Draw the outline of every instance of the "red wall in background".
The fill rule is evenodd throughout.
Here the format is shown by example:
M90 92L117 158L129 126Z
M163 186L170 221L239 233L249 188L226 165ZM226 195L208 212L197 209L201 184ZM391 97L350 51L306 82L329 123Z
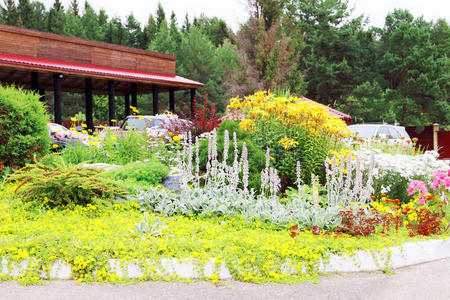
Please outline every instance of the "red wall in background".
M406 127L406 129L411 138L417 137L419 139L418 142L424 150L433 150L433 126L426 126L422 132L418 133L415 131L415 127ZM450 131L438 131L438 146L439 150L438 151L440 155L439 159L450 159Z

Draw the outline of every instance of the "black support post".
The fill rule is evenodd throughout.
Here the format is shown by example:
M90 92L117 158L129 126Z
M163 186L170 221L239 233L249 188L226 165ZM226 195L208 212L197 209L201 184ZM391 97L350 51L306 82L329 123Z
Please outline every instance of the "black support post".
M153 115L157 115L159 112L159 101L158 97L159 95L158 91L158 87L157 85L153 85L152 88L153 106Z
M136 83L132 83L131 86L131 105L136 108L137 108L137 85Z
M115 98L114 81L110 80L108 82L108 91L109 109L109 126L113 126L114 125L112 120L115 119Z
M169 108L170 112L175 113L175 96L174 91L175 91L173 87L170 87L169 90Z
M194 114L194 108L196 104L195 102L195 98L196 90L195 88L191 88L190 91L190 105L191 103L190 108L191 118L193 118Z
M60 124L62 124L62 114L61 93L61 79L62 75L60 74L54 74L53 78L54 96L54 109L55 123Z
M130 94L128 93L126 93L124 97L125 106L125 110L124 121L126 117L130 115Z
M92 87L92 79L90 78L86 78L85 81L85 102L86 120L86 124L88 129L92 130L94 129L93 120L93 108Z
M46 92L44 88L41 88L39 89L40 101L45 103L46 101L45 94Z
M31 90L38 94L39 91L39 76L38 72L31 72Z

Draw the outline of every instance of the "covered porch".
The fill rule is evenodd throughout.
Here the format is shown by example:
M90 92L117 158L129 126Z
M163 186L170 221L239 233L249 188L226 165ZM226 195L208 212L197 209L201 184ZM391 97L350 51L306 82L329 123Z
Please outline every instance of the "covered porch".
M169 93L169 110L175 113L175 91L182 90L189 90L191 113L193 108L196 89L203 87L201 83L175 75L176 56L137 49L46 33L9 26L0 25L0 81L5 84L14 84L34 91L44 97L46 91L53 91L54 118L56 123L62 124L62 115L61 92L84 93L85 105L86 124L89 129L93 129L93 94L108 95L109 118L110 126L116 117L116 97L124 97L125 115L131 115L130 105L138 108L137 94L152 94L153 106L153 114L159 114L159 93Z

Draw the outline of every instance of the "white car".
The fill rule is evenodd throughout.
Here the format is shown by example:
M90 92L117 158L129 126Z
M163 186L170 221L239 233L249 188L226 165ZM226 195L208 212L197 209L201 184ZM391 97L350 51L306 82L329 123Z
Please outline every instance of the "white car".
M55 123L47 123L48 132L53 144L59 145L61 147L66 147L66 145L71 144L73 145L77 143L80 143L86 146L89 146L89 139L88 135L80 133L76 131L69 130L69 129L59 124Z
M401 126L387 124L377 123L371 124L370 122L365 124L359 124L349 125L348 127L357 137L361 139L368 140L373 138L377 138L385 140L387 139L389 144L397 143L410 145L411 139L409 135L406 131L405 127Z

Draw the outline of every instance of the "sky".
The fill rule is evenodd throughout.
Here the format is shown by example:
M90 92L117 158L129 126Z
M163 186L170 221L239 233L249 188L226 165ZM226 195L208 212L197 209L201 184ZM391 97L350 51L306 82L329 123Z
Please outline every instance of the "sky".
M408 9L415 17L423 16L428 21L444 18L450 23L450 0L349 0L349 5L354 8L353 17L363 14L368 17L370 26L383 27L385 16L396 8ZM248 16L247 11L247 0L160 0L168 18L173 10L176 14L179 26L184 21L184 17L187 12L191 20L202 13L209 17L218 17L224 19L235 32L241 23L245 22ZM116 16L123 19L132 12L135 17L140 21L142 25L146 24L150 13L155 14L159 0L119 0L90 0L89 2L95 10L104 9L109 16ZM40 0L45 4L47 8L53 4L54 0ZM66 9L72 0L61 0ZM84 0L78 0L80 4L80 9L84 4Z

